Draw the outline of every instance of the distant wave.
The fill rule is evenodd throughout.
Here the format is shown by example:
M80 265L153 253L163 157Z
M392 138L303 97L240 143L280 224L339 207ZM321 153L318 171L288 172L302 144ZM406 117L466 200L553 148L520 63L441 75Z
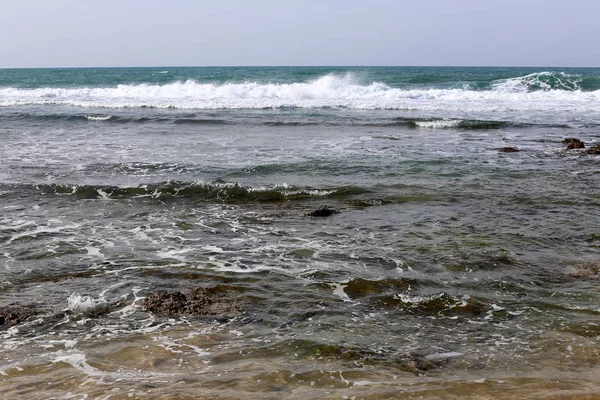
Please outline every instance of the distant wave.
M105 121L110 119L111 117L110 115L106 116L97 116L85 115L84 117L89 120L92 121Z
M521 77L492 82L489 90L451 89L406 89L394 88L379 82L361 84L352 74L340 75L329 74L310 82L282 84L236 83L215 84L201 83L191 80L160 85L142 84L100 88L40 88L36 89L0 88L0 106L39 105L64 105L90 108L165 108L188 109L246 109L291 108L334 108L439 111L453 110L458 111L600 111L600 90L588 91L581 90L583 79L565 74L542 72Z
M592 77L585 77L578 75L573 75L562 72L546 72L548 71L529 74L521 77L499 80L492 82L491 86L495 91L504 92L521 92L544 91L591 91L600 90L600 78Z
M31 113L22 113L10 115L5 115L0 117L4 120L10 119L17 120L30 120L53 121L82 121L98 123L156 123L179 124L206 125L218 125L228 123L224 119L174 116L170 117L166 116L146 117L108 115L98 115L55 113L51 113L45 114L37 112Z
M439 120L421 121L415 121L414 123L417 127L428 128L438 129L449 128L455 128L459 127L463 120L445 119L437 119Z
M535 127L558 128L568 129L573 127L566 124L547 122L549 123L538 122L527 123L511 121L495 120L466 119L456 118L421 118L397 117L390 122L386 122L371 124L357 124L355 125L374 126L379 127L402 126L413 128L438 129L478 130L500 129L509 127L512 128L531 128ZM598 125L590 124L590 127Z
M396 127L403 126L411 128L441 129L478 130L500 129L508 127L515 128L530 128L534 127L561 128L568 129L574 127L568 124L539 121L527 123L505 120L491 120L456 118L406 117L384 118L372 121L349 118L333 118L323 117L317 120L294 119L293 116L288 119L277 120L266 118L255 119L250 122L244 120L244 125L248 123L270 127L325 126L389 127ZM115 115L98 115L55 113L40 113L36 110L30 113L24 112L0 116L0 121L14 120L34 122L39 121L61 121L90 123L137 124L207 125L219 125L236 124L236 120L220 119L203 115L202 111L197 115L188 113L184 114L179 113L171 115L167 113L155 116ZM584 126L590 128L600 126L598 123L588 122Z
M448 129L453 128L463 130L478 130L499 129L508 127L519 128L526 128L535 126L558 127L569 128L565 125L549 124L531 124L502 121L485 120L465 119L435 118L396 118L396 121L389 125L405 125L416 128L439 129Z

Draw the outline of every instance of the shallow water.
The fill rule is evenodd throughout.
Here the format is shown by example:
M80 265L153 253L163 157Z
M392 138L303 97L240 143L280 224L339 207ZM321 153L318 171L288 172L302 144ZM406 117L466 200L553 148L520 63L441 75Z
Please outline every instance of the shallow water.
M600 159L581 150L565 151L564 137L578 137L588 144L600 142L597 100L575 103L596 90L536 89L522 93L495 83L462 94L482 107L418 98L421 110L361 108L351 91L374 91L371 83L350 82L343 74L334 89L347 94L345 107L316 106L293 98L277 98L282 102L299 101L294 107L190 109L185 101L170 109L109 106L101 109L73 77L68 94L43 95L6 88L0 112L2 145L0 165L0 307L26 307L37 314L19 324L0 327L0 396L25 399L350 398L378 399L415 398L600 398L600 351L600 231ZM157 291L185 291L198 286L211 289L239 311L232 315L161 316L144 310L144 298ZM416 89L392 71L377 71L391 97ZM504 93L541 98L537 111L512 102ZM213 82L225 103L239 100L224 83ZM312 217L309 212L324 206L340 212L327 218ZM286 69L273 84L312 84L293 81ZM253 101L267 101L271 87L264 83L262 96L253 92ZM447 97L453 92L446 81L436 87ZM45 102L57 96L84 103ZM518 147L519 153L499 153L498 147ZM50 85L41 73L38 91ZM175 90L166 82L151 90ZM99 77L94 87L113 87ZM134 97L142 87L131 84L129 94ZM530 71L511 71L514 80ZM188 100L206 101L195 91ZM323 72L307 71L318 81ZM588 107L579 114L569 107ZM466 68L461 74L481 75ZM331 101L331 91L320 96ZM493 112L492 104L505 105Z

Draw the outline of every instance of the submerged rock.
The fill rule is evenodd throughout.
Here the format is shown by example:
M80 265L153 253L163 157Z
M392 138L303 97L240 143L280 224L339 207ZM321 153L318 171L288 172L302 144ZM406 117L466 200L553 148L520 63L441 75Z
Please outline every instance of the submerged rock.
M335 214L338 214L339 212L338 210L330 209L326 206L322 207L307 214L307 215L315 217L328 217Z
M592 154L596 155L600 154L600 144L596 144L596 145L586 151L586 154Z
M519 152L520 150L514 147L503 147L496 149L500 152L507 153Z
M225 291L219 286L212 288L208 288L196 287L190 288L187 295L177 291L173 292L159 291L152 293L142 301L142 307L146 311L165 316L203 316L229 319L241 314L242 312L236 300L228 297L223 293Z
M600 277L600 262L589 262L571 266L567 269L567 273L571 278L580 279L591 279Z
M24 322L31 317L39 313L36 309L29 307L18 307L0 307L0 328L9 328L13 326Z
M563 140L563 144L567 144L567 146L566 150L578 149L582 149L586 147L585 146L583 142L576 138L566 138Z

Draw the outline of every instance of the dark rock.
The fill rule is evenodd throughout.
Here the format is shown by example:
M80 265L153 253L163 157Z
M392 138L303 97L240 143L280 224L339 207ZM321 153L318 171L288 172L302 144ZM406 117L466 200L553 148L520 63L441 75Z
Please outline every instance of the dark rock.
M567 150L577 149L581 149L585 148L585 146L583 142L576 138L566 138L563 140L563 144L567 144Z
M159 291L151 294L143 300L142 305L144 310L160 315L167 316L203 316L229 319L241 314L242 312L238 304L234 299L227 297L222 286L218 286L213 288L191 287L186 295L178 291L173 292Z
M356 278L349 281L344 288L344 292L353 299L373 295L389 293L396 293L408 290L412 286L416 287L419 283L417 281L404 278L394 279L372 280L368 280L360 278Z
M348 201L349 204L360 207L366 207L379 206L381 205L390 203L390 201L389 200L379 199L372 199L368 200L352 200Z
M512 147L501 147L503 148L498 148L499 153L500 152L507 153L519 152L520 150L516 148Z
M596 145L586 151L586 154L591 154L596 155L600 154L600 144L596 144Z
M330 209L326 206L322 207L307 214L307 215L315 217L328 217L335 214L339 213L339 211L332 209Z
M142 305L145 310L161 315L177 315L184 314L185 312L187 300L186 296L180 292L173 292L159 291L151 294L143 300Z
M2 307L0 310L0 328L8 328L21 323L25 321L29 318L39 313L34 308L16 307Z
M442 366L440 362L433 362L429 360L425 359L415 359L414 362L415 368L420 371L429 371L441 368Z

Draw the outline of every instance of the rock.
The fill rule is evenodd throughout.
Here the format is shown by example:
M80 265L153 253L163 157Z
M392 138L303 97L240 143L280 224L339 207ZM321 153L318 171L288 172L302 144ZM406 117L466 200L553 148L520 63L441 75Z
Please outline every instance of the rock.
M173 292L159 291L151 294L143 300L142 305L145 310L156 314L169 316L172 315L180 315L185 313L187 300L186 296L180 292Z
M328 217L335 214L339 213L339 211L332 209L330 209L326 206L322 207L307 214L307 215L315 217Z
M596 155L600 154L600 144L596 144L596 145L586 151L586 154L591 154Z
M567 146L566 150L578 149L582 149L586 147L585 146L583 142L576 138L566 138L563 140L563 144L567 144Z
M225 290L220 286L212 288L191 287L186 295L178 291L172 292L162 291L158 291L151 294L143 300L142 305L144 310L160 315L167 316L203 316L228 319L241 314L242 312L237 302L224 294Z
M496 149L500 152L507 153L519 152L520 150L516 148L512 147L503 147Z
M0 307L0 328L8 328L21 323L25 321L29 318L39 313L38 311L32 308L18 307Z
M579 279L591 279L600 277L600 262L589 262L570 266L567 270L567 274L572 278Z

